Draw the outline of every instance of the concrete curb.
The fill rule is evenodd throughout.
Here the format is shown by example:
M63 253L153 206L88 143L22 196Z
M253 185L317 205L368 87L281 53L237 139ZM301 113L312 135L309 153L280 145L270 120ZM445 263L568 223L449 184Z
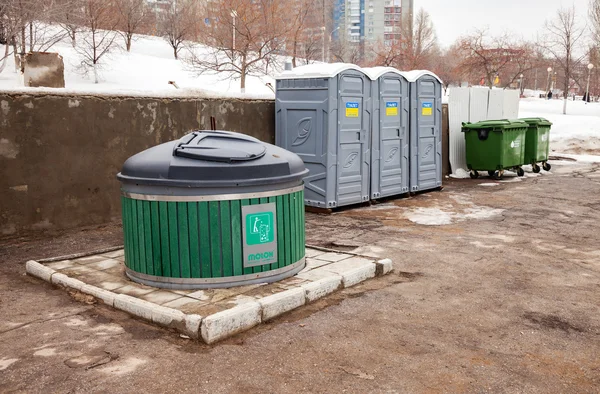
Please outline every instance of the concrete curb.
M342 277L337 275L336 275L322 279L306 284L301 285L301 287L305 292L306 303L313 302L342 288Z
M353 286L368 279L376 276L377 265L373 263L373 264L363 266L344 273L342 275L342 282L345 288Z
M297 308L305 304L305 291L302 287L294 289L288 290L268 296L258 300L262 310L262 322L266 321L276 317Z
M211 344L240 332L245 331L261 323L261 305L257 302L249 302L230 309L208 316L202 320L201 327L201 334L202 338L207 344Z
M377 266L376 275L377 276L385 275L393 271L393 263L391 259L387 258L386 259L382 259L375 262L376 266Z
M261 323L269 320L342 289L350 287L371 278L388 274L394 269L391 259L382 259L339 275L333 275L316 281L300 285L300 287L288 290L251 302L239 305L233 308L204 317L196 314L186 314L176 309L166 307L124 294L118 294L83 282L56 271L32 260L26 262L26 271L28 275L34 276L52 284L73 289L92 296L115 308L158 325L174 329L194 339L201 339L209 345L249 329Z

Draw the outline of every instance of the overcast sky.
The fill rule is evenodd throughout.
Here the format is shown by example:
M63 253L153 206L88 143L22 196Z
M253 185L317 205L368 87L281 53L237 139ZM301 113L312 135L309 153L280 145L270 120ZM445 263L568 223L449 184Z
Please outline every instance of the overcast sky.
M585 23L587 19L588 0L415 0L415 12L421 8L425 8L431 15L440 43L444 46L449 46L461 35L469 34L476 28L488 27L493 34L501 34L505 32L511 32L526 39L535 39L537 32L541 31L545 20L554 17L557 11L561 6L568 7L574 4L581 22Z

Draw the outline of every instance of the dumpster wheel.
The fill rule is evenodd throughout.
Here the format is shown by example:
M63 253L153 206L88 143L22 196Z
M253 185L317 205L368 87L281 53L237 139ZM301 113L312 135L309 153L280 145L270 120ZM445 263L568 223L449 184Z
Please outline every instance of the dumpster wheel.
M502 170L495 172L494 177L496 180L501 180L503 179L504 171L505 170Z
M545 162L541 163L543 164L543 169L546 171L550 171L552 167L549 163Z
M533 172L535 173L539 173L541 170L540 166L536 163L532 165Z
M472 179L477 179L479 176L479 172L475 170L472 170L470 173L471 180Z
M525 174L524 170L520 167L518 168L517 168L516 172L519 177L523 177Z

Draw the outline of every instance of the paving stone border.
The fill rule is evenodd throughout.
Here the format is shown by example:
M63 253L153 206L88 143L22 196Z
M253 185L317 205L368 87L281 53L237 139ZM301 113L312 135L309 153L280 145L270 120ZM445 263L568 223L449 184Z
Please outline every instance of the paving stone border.
M177 309L167 307L132 296L115 292L88 284L59 272L36 261L32 260L26 262L26 270L27 274L64 288L71 289L90 295L110 306L145 320L161 326L174 329L194 339L200 339L209 345L243 331L326 296L340 289L351 287L368 279L390 273L393 267L391 259L383 259L364 264L356 269L346 270L338 268L335 262L325 268L332 274L323 278L317 278L313 281L254 301L244 303L223 311L204 316L196 314L187 314ZM358 261L365 258L357 256L352 258ZM49 259L45 261L56 261L56 259ZM310 271L304 274L309 275Z

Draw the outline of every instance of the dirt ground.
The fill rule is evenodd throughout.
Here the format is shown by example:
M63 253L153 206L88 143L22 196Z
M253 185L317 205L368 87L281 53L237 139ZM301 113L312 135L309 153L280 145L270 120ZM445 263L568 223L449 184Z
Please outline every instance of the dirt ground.
M120 228L116 225L0 242L0 392L89 393L97 392L324 393L430 393L434 392L599 393L600 382L600 165L570 165L553 169L553 174L490 186L490 179L447 181L445 190L329 215L307 214L307 239L309 243L394 259L395 273L333 295L248 332L213 346L199 344L100 305L72 298L65 291L24 275L24 261L122 244ZM444 220L444 225L428 226L416 222Z

